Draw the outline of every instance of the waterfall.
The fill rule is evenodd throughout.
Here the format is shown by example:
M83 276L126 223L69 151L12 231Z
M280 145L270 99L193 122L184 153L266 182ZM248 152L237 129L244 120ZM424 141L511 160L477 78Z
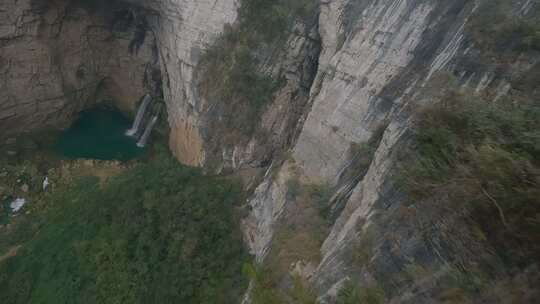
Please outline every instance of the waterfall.
M143 101L139 107L136 116L135 120L131 128L132 129L127 130L125 134L129 136L133 136L137 134L138 133L142 123L146 110L146 109L151 102L152 101L152 97L148 94L144 97Z
M137 146L143 148L141 147L145 147L150 136L152 130L154 126L157 121L158 117L158 115L154 115L151 119L147 125L143 134L137 143Z

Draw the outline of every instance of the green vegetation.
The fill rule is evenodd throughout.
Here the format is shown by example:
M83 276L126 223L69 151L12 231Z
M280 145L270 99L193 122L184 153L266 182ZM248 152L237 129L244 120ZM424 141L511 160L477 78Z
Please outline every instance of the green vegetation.
M316 297L306 285L299 276L292 276L292 287L286 293L282 293L279 289L277 285L278 280L276 272L270 267L257 264L250 264L246 263L243 268L244 274L252 280L251 300L253 304L281 304L285 303L304 304L316 304Z
M286 196L288 200L295 200L302 190L302 186L299 181L297 177L293 176L286 182L287 189L287 193Z
M233 26L226 27L224 33L202 58L199 73L202 94L213 104L220 103L226 104L224 116L227 127L241 134L251 134L263 109L271 100L274 93L281 85L281 81L273 78L268 74L260 72L258 68L259 62L256 52L264 48L274 49L282 47L288 31L296 19L311 15L315 8L315 1L311 0L293 1L280 0L276 1L268 0L242 0L239 12L239 23Z
M423 109L419 114L416 156L417 160L414 164L408 165L404 177L404 185L413 200L418 203L426 202L437 206L446 213L453 212L467 223L472 234L482 241L487 243L494 249L494 253L507 265L507 269L514 267L525 267L537 259L540 253L540 156L540 105L536 102L529 102L505 100L487 102L474 95L451 92L441 102Z
M369 167L373 159L376 150L378 146L379 142L374 142L370 141L366 143L361 143L351 142L349 148L349 158L351 162L350 169L348 170L349 176L346 176L347 179L351 179L359 173L364 173Z
M235 203L241 200L240 186L216 177L203 176L198 170L180 166L170 156L160 153L152 163L139 165L101 185L93 178L82 179L67 189L56 189L48 201L46 210L26 215L27 220L12 231L11 243L1 242L0 257L16 244L21 246L16 255L0 262L0 292L4 303L236 303L248 284L240 272L246 256L233 213Z
M373 224L366 228L366 229L355 243L353 253L353 262L357 265L362 266L366 266L370 261L373 255L376 237L376 230Z
M334 190L332 186L328 183L321 183L323 184L315 185L311 186L310 191L310 197L313 201L321 216L323 218L327 221L331 220L330 219L332 206L332 195L334 194Z
M411 262L407 264L406 264L403 270L404 277L409 280L413 282L420 280L432 273L429 269L420 264L412 262Z
M244 274L252 280L251 300L253 304L280 304L284 303L283 297L279 293L277 290L276 281L274 277L275 276L274 272L270 269L261 265L257 264L250 264L246 263L243 267Z
M533 50L540 51L540 16L537 12L534 17L527 18L519 16L512 15L513 8L512 7L514 1L508 0L484 0L469 24L468 28L472 35L478 46L486 50L501 52L510 51L520 51ZM536 8L540 10L540 4L536 1Z
M285 196L291 202L285 206L286 210L277 224L270 251L264 260L264 264L246 265L244 271L252 281L252 299L254 304L290 303L301 304L316 304L316 298L305 278L301 277L296 273L291 273L291 265L296 264L295 268L311 267L318 264L321 258L319 249L328 232L327 222L320 215L320 211L311 196L310 192L311 186L303 185L299 179L297 169L292 159L287 167L290 178L286 182L287 191Z
M300 277L294 275L293 280L293 287L290 292L291 297L293 301L293 303L298 304L317 304L316 297L310 289L305 286Z
M384 303L385 299L385 294L381 287L375 282L367 286L360 286L356 283L350 280L348 280L339 291L337 303L340 304L379 304Z
M29 205L39 204L43 202L42 182L46 174L50 174L47 169L58 165L59 161L51 147L54 143L58 135L55 131L44 131L35 134L27 135L20 135L15 138L2 139L2 150L0 153L0 248L2 248L2 240L1 225L8 224L11 220L9 204L15 197L25 197L29 203L23 209L24 213ZM38 154L34 153L37 149L41 152Z
M388 122L384 121L375 128L368 141L364 143L351 142L349 150L349 157L352 161L352 165L351 165L356 172L364 170L368 168L372 161L375 153L381 142L385 131L388 125Z

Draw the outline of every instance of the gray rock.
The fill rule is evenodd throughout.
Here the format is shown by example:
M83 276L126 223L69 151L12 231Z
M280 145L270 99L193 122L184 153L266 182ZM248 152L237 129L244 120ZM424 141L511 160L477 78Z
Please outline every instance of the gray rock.
M0 76L2 83L0 93L0 127L3 131L3 135L35 130L45 126L56 126L67 125L78 111L95 103L105 100L113 100L120 109L126 111L133 110L138 99L147 91L152 89L152 78L145 75L157 67L154 49L154 39L151 32L146 33L146 37L135 53L132 47L138 29L133 25L123 28L110 27L111 24L124 24L123 20L114 20L115 16L114 12L126 8L120 1L111 1L111 10L106 10L104 15L87 13L87 10L73 8L70 1L57 1L37 10L35 1L31 0L0 1Z

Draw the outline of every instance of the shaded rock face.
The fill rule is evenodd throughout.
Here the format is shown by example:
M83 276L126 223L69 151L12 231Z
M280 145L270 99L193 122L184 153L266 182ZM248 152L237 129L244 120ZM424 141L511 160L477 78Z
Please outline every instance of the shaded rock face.
M83 1L56 0L52 1L37 0L7 1L0 2L0 126L3 134L34 130L46 126L64 126L79 111L101 101L111 101L123 111L132 111L141 96L147 91L158 92L160 77L154 38L147 30L144 18L137 9L118 2L107 3L98 1L99 5L90 5Z

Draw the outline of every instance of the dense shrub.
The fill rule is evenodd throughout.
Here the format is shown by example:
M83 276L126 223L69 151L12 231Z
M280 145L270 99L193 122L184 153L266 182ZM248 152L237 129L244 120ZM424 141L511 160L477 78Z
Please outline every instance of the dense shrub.
M291 177L286 183L287 188L287 192L286 196L288 200L295 200L297 196L301 193L302 189L302 186L300 182L297 177Z
M375 227L373 224L366 228L366 229L355 242L353 249L352 256L354 264L360 266L364 266L368 265L372 257L375 250L374 246L377 238L377 232Z
M233 204L239 200L239 187L214 177L203 176L198 170L183 167L167 156L161 156L158 161L149 164L139 165L102 186L94 179L84 179L64 191L55 192L49 203L50 207L43 216L34 218L35 224L28 240L23 243L17 255L0 263L0 291L3 303L238 303L239 297L247 285L241 273L241 267L246 257L239 232L233 218Z
M504 261L513 265L525 263L540 255L540 221L538 217L540 212L540 107L537 102L518 102L506 100L488 102L471 95L452 93L441 102L423 109L419 116L416 153L417 161L406 170L404 181L407 190L414 200L428 200L450 210L461 210L472 227L481 230L479 234L489 242Z
M279 278L278 280L276 271L270 267L257 264L250 264L246 263L243 268L244 274L252 280L251 299L251 303L256 304L281 304L285 303L306 304L316 304L316 297L310 289L306 287L306 285L299 276L292 276L292 287L285 292L279 289L278 286Z
M250 264L246 263L243 267L243 274L250 278L252 283L251 300L253 304L280 304L284 302L282 295L278 291L274 272L270 269L258 264Z
M359 284L349 280L343 286L340 290L338 294L337 304L342 304L380 304L385 302L385 294L382 289L376 282L366 286L360 286Z
M310 197L313 201L321 216L323 218L328 221L330 219L332 206L332 202L331 200L334 193L335 192L332 186L328 183L321 183L323 184L314 185L310 187Z
M536 11L533 17L524 17L513 15L513 0L484 0L469 23L468 28L477 44L477 45L485 50L501 52L512 51L540 50L540 16ZM539 3L536 3L536 10L540 9Z

